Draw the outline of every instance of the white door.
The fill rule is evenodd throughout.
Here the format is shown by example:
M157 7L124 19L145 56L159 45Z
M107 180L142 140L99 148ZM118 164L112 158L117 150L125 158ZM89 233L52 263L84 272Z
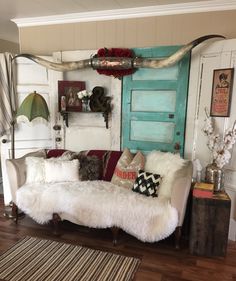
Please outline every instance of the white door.
M203 167L202 176L202 180L204 180L205 174L205 167L212 161L210 152L207 146L207 137L204 135L202 130L204 125L205 115L204 107L206 107L210 110L212 91L213 73L214 69L232 68L236 68L236 39L229 40L222 40L194 49L191 62L188 105L187 116L187 121L185 141L185 155L190 159L199 159ZM229 236L230 240L236 240L236 179L236 144L232 150L232 156L229 164L225 166L225 188L231 199L231 216ZM216 131L222 136L226 130L231 127L236 119L236 111L235 107L236 101L236 75L234 76L230 116L226 118L220 117L214 117Z
M19 106L26 96L34 91L42 95L45 99L48 105L50 112L50 122L46 123L29 122L25 123L17 123L15 130L15 159L29 152L44 148L52 148L54 144L53 132L52 128L55 123L55 97L57 94L54 86L51 81L55 80L51 76L55 76L54 72L50 71L43 67L25 58L17 58L17 86L18 104ZM11 196L8 179L6 172L5 160L11 157L11 142L10 135L7 135L2 138L1 149L1 154L2 172L3 182L4 202L7 206L11 200Z
M211 160L210 152L207 147L207 137L204 135L202 130L204 125L205 116L205 106L210 110L212 91L213 73L214 69L232 68L236 66L236 39L232 39L230 40L224 40L213 43L204 47L193 54L192 58L190 75L189 94L187 116L187 128L185 140L186 144L185 149L185 154L190 159L199 158L204 168ZM227 129L232 126L236 117L236 111L234 106L236 102L236 74L234 77L232 95L230 116L226 118L222 117L214 117L215 127L219 134L222 135ZM230 163L226 167L232 174L230 178L226 179L226 185L236 189L236 146L234 146Z
M86 90L91 91L96 86L104 87L106 95L112 97L112 111L109 117L108 128L106 126L103 115L100 113L91 113L70 112L68 118L69 118L68 127L62 124L62 130L61 134L62 142L61 147L78 152L78 151L90 149L107 149L120 150L120 123L121 101L121 81L118 79L111 76L99 75L95 69L84 69L73 71L64 72L60 80L79 81L84 81L86 86ZM55 52L53 55L55 61L60 62L77 61L82 59L86 59L96 52L95 50L81 50L79 51L73 51ZM54 84L57 83L56 79Z

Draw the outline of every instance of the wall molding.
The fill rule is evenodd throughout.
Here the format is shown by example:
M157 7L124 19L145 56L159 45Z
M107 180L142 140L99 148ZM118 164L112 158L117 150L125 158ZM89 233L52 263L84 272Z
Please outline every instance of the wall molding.
M163 5L152 6L133 8L120 9L86 12L66 14L39 17L23 18L16 18L11 20L18 25L18 27L37 26L45 25L60 24L82 22L100 21L117 19L136 18L141 17L162 16L180 14L193 13L208 12L217 11L236 10L236 0L211 0L209 1L200 1L196 2L175 4Z

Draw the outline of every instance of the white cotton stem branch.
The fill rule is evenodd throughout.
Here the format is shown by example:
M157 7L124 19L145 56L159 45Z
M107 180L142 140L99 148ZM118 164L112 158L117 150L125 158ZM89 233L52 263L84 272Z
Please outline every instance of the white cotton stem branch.
M210 115L208 111L208 108L206 107L204 108L205 112L205 113L208 119L210 116Z
M232 129L232 131L236 130L236 121L235 119Z

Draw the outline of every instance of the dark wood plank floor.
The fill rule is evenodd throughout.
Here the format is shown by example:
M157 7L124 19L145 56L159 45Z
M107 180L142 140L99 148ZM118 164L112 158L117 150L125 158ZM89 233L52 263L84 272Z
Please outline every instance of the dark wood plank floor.
M0 253L6 250L17 241L26 235L30 236L56 240L68 243L81 245L97 249L128 255L136 256L141 258L141 264L134 280L157 281L185 281L189 280L196 281L212 280L217 281L236 281L236 243L231 241L228 246L227 257L210 258L193 256L189 254L187 241L183 241L181 250L175 250L173 239L169 239L156 243L144 243L121 231L117 247L112 246L111 238L112 239L110 230L91 229L71 224L64 221L61 226L62 233L60 237L56 237L52 234L50 225L40 225L36 223L28 217L21 219L17 225L11 220L6 219L3 215L4 210L3 199L0 197Z

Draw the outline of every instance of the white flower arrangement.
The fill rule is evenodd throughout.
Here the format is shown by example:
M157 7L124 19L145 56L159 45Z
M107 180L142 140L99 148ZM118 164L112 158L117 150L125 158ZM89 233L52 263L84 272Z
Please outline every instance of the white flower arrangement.
M78 98L84 100L82 99L87 99L88 100L91 96L92 94L93 93L86 90L81 90L83 91L79 91L77 94Z
M220 136L219 134L214 134L214 130L213 126L212 119L209 115L206 109L205 108L206 115L205 126L204 124L203 131L204 133L208 138L207 146L212 153L213 163L215 163L218 168L223 168L224 165L228 163L231 157L231 155L230 151L235 143L236 141L236 121L234 122L233 127L229 129L226 131L224 136Z

